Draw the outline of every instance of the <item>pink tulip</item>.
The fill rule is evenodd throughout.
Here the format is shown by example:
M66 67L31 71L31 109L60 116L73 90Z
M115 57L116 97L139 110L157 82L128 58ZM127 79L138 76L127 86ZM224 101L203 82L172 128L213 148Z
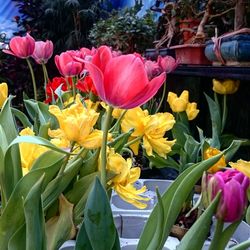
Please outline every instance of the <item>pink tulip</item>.
M203 183L203 190L203 194L208 195L208 202L211 202L215 197L218 192L221 191L221 197L216 213L216 218L224 221L225 222L234 222L240 220L245 210L247 203L247 191L250 182L248 177L247 177L242 173L236 170L230 169L224 172L220 171L217 172L213 175L209 173L203 181L205 180L206 184Z
M178 65L178 64L174 58L170 56L166 56L164 57L158 56L158 58L157 62L160 68L167 73L169 73L175 70L175 69Z
M113 57L111 49L106 46L102 46L97 49L96 54L92 57L92 62L85 62L85 67L89 72L97 91L99 97L107 103L115 107L126 109L130 109L141 105L145 103L155 95L164 82L166 78L165 72L154 78L150 81L148 78L146 70L142 61L139 57L132 54Z
M9 48L10 46L10 50L3 50L3 52L16 56L16 57L24 59L29 57L33 54L35 47L35 41L32 36L30 36L27 32L27 35L23 37L17 36L13 37L10 41Z
M76 61L71 55L73 54L70 52L64 52L59 55L56 55L55 58L55 63L61 75L65 76L66 77L72 76L76 76L80 74L82 72L83 68L83 63Z
M35 44L35 49L32 55L32 58L39 64L46 64L47 62L51 57L53 53L53 45L52 41L47 40L46 42L40 41L36 41Z

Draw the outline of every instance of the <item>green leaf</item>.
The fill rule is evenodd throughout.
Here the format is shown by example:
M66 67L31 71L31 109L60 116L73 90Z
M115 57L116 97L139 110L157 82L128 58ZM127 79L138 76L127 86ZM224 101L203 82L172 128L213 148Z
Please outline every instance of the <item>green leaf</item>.
M144 250L149 249L148 246L151 245L152 249L162 249L163 246L182 208L183 204L189 195L197 181L201 178L203 171L207 170L219 160L222 155L222 153L211 158L201 162L193 165L188 168L181 174L177 178L170 186L162 196L162 200L165 214L164 215L165 220L164 223L164 230L162 231L160 237L154 233L157 227L157 221L154 219L157 217L158 209L158 203L154 208L145 226L137 247L138 250ZM161 241L158 241L157 238L161 238ZM152 246L152 240L154 244Z
M121 151L126 143L127 143L129 138L133 132L135 130L130 130L129 132L121 134L112 141L113 142L108 143L109 146L113 148L114 148L117 153L121 152Z
M250 246L250 240L246 240L248 241L245 241L241 243L240 244L235 246L229 249L232 250L247 250Z
M85 224L83 222L82 224L79 231L77 235L76 242L75 250L81 250L85 249L92 250L92 247L90 242L85 228Z
M8 245L8 250L27 249L26 248L26 226L24 222L21 227L16 230L16 231L10 239Z
M93 250L112 250L116 240L116 229L114 224L113 217L111 209L109 200L106 193L101 184L98 178L96 178L95 183L89 195L84 211L84 219L85 229L87 233L89 240Z
M44 220L44 216L41 199L42 187L43 182L44 180L45 174L43 174L41 178L35 183L26 197L23 204L26 224L26 250L46 250L45 224Z
M205 211L196 221L188 231L182 239L180 243L177 248L177 250L183 250L198 249L202 249L205 240L206 240L210 230L211 221L213 216L215 212L220 198L220 194L218 193L214 200L212 202Z
M47 249L50 250L58 249L66 240L72 239L75 235L75 227L73 221L73 204L67 201L67 200L62 194L59 199L59 215L51 218L47 221L46 225L47 245Z
M43 196L43 205L44 209L47 209L59 196L67 187L70 183L75 176L76 178L76 176L79 171L80 166L81 168L82 159L79 159L74 162L70 164L66 170L62 175L58 176L50 182L43 193L42 198Z
M11 108L12 112L15 117L19 119L19 120L22 124L24 128L29 127L30 127L31 129L32 125L28 118L24 113L19 110L15 108Z
M235 140L233 141L232 142L230 146L230 150L227 150L225 154L226 162L229 162L238 150L242 144L243 142L244 141Z
M50 123L48 122L49 123L42 124L39 129L39 137L40 137L44 138L48 140L49 139L48 130L50 127Z
M220 149L220 143L219 138L221 134L221 128L222 126L221 121L220 108L218 104L219 103L217 103L207 95L205 94L206 99L209 107L210 116L212 125L212 139L211 146L216 148Z
M93 183L96 177L99 173L100 172L94 172L94 173L87 175L75 182L73 187L70 191L65 194L66 198L72 203L75 204L74 211L74 219L76 222L76 224L80 223L82 221L83 211L90 191Z
M171 131L172 131L173 137L174 138L176 139L176 144L180 145L183 148L185 144L186 140L185 134L190 134L189 129L181 122L177 121L174 125Z
M167 167L175 169L178 171L179 171L179 165L173 158L169 156L165 159L156 154L153 156L148 156L146 153L146 156L149 160L152 165L157 168L162 168Z
M184 149L187 153L189 160L189 162L194 163L198 161L199 152L200 150L201 144L198 142L190 135L185 134L186 138L186 143L185 141Z

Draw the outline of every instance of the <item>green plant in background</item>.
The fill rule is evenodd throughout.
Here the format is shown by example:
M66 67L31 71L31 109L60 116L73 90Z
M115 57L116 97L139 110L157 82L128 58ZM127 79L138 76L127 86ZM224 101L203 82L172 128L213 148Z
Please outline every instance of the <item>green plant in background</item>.
M120 50L125 53L129 53L137 51L140 52L144 52L146 48L152 47L153 42L155 37L156 29L156 24L153 20L152 14L148 13L144 16L140 18L137 15L137 11L135 8L131 8L118 12L113 12L109 18L104 20L100 20L96 23L94 25L90 32L89 37L94 46L99 46L105 44L112 47L117 50Z

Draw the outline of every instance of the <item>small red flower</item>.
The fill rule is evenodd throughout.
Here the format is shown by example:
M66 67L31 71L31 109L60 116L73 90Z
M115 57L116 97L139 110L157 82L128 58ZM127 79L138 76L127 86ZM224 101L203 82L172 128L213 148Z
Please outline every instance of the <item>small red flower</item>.
M97 96L97 92L92 80L93 79L89 76L85 76L87 77L84 77L84 79L80 80L79 79L76 85L76 88L85 93L87 93L91 92L95 95Z
M54 96L54 100L57 100L58 97L56 93L55 92L58 87L61 86L61 88L63 91L67 91L68 89L68 87L66 79L62 77L54 77L52 81L49 81L47 85L46 86L46 92L48 97L45 101L45 103L51 103ZM71 87L72 83L72 79L70 78L68 78L68 83Z

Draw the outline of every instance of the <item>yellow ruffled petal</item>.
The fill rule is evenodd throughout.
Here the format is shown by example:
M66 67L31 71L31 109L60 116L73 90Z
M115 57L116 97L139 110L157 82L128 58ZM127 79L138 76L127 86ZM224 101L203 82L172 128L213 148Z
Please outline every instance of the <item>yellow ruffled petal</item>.
M101 147L102 140L103 136L103 132L99 130L95 130L88 135L89 136L84 137L82 141L80 140L79 139L79 144L85 148L89 149L93 149Z
M250 179L250 163L249 161L245 161L241 159L239 160L235 163L231 162L229 162L229 164L232 168L236 169L241 172L245 175L249 177Z
M226 167L227 163L226 165L226 160L224 154L217 163L216 163L210 168L208 170L209 173L214 173L220 170L225 167ZM222 152L217 149L212 147L209 147L204 153L204 159L208 159Z

